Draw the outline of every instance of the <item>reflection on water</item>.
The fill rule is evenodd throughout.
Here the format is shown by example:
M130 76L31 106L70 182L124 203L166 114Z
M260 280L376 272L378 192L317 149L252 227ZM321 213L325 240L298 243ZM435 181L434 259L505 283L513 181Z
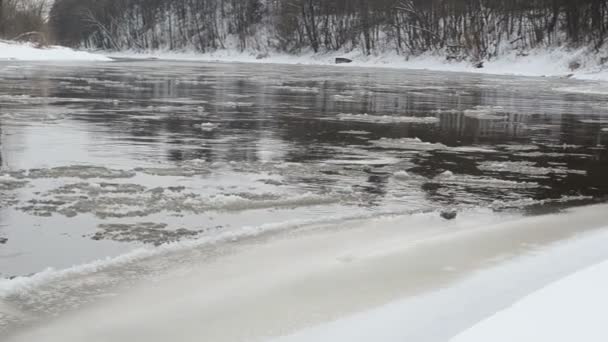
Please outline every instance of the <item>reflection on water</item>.
M95 65L0 64L0 107L2 186L0 217L10 240L0 255L0 275L25 274L50 266L61 267L127 251L134 244L153 244L237 231L244 226L257 226L324 217L390 213L490 207L495 210L548 209L602 200L608 193L606 145L608 141L606 95L563 91L590 86L573 80L504 77L410 71L299 66L146 62L118 62ZM60 256L53 252L59 245L67 251Z

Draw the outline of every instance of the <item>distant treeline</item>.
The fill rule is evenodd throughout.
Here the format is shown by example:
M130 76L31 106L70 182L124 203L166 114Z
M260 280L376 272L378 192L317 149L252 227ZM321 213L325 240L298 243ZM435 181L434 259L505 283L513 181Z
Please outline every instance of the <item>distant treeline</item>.
M608 25L608 0L351 0L56 0L51 11L50 23L56 39L65 45L117 50L130 49L192 49L203 52L226 48L250 49L259 51L278 50L295 53L305 50L328 51L359 49L366 53L380 52L390 50L405 54L417 54L432 50L445 50L456 56L465 55L477 58L489 58L507 49L525 50L541 46L589 46L598 50L604 44Z
M48 2L45 0L0 0L0 38L13 39L21 39L28 40L45 41L47 37L46 15L48 11Z

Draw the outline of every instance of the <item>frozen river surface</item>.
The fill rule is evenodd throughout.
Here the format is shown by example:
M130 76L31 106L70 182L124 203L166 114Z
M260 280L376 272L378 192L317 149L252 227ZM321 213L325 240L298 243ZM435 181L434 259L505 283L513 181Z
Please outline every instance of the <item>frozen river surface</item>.
M265 233L296 230L305 226L426 213L434 217L446 209L477 221L498 215L515 216L553 212L562 208L605 201L608 192L608 85L554 78L528 78L378 69L351 69L327 67L143 61L121 61L97 64L70 64L0 63L0 280L0 298L16 311L37 315L61 313L90 299L109 295L110 289L161 274L199 253L212 258L223 251L201 252L203 246L231 243ZM21 319L0 304L0 330L18 325ZM92 271L115 265L104 273L76 284L58 279ZM160 253L170 253L166 258L137 262ZM117 259L93 262L108 257ZM36 274L33 278L15 278Z

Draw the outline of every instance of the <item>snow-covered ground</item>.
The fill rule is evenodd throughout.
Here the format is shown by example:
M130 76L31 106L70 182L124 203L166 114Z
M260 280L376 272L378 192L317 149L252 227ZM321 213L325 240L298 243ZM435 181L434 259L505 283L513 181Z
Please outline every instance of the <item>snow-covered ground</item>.
M497 260L499 265L476 273L456 284L419 296L402 300L332 322L303 330L295 334L278 339L274 342L335 341L379 341L488 342L517 342L608 341L608 327L605 323L608 304L608 296L605 290L608 283L608 267L607 254L602 247L608 240L608 232L606 228L547 246L536 245L531 252L505 262L509 255ZM606 210L605 206L576 209L570 212L570 218L578 217L581 221L568 219L567 215L562 216L564 225L572 226L572 222L579 222L581 228L590 223L587 216L597 210ZM520 227L523 231L540 227L541 220L535 223L522 221ZM579 271L597 263L600 265ZM552 234L548 231L544 232L545 237ZM478 244L491 248L491 244Z
M216 62L268 63L287 64L318 65L335 65L335 58L342 57L352 59L354 63L338 65L342 67L376 67L476 73L527 76L568 77L587 80L608 81L608 69L600 66L595 55L587 53L586 49L575 50L557 49L531 51L527 56L518 56L515 51L490 61L486 61L483 68L477 68L467 61L455 62L447 61L444 55L432 54L427 54L407 59L403 56L390 52L369 56L362 54L359 50L346 53L335 52L327 53L305 53L298 55L292 55L280 53L261 54L254 51L239 52L235 50L222 50L211 53L202 54L193 52L175 52L169 51L108 53L109 56L119 58L145 58ZM573 61L580 64L580 68L576 70L570 70L570 65Z
M444 223L437 215L398 216L342 223L337 226L318 226L288 235L233 245L234 250L216 260L192 261L185 268L151 282L144 282L108 300L31 328L6 340L11 342L32 341L164 341L177 336L180 341L261 341L278 336L280 342L317 341L393 341L444 342L531 293L576 271L607 259L606 204L569 210L563 214L523 218L493 215L482 222L475 216ZM606 306L598 306L598 310L579 313L578 318L604 310ZM509 341L554 341L549 339L526 340L514 339ZM572 299L562 299L558 302L566 307ZM75 277L78 283L91 281L84 277ZM95 279L107 279L101 272Z
M69 48L57 46L51 46L44 48L38 48L31 44L23 43L17 43L5 41L0 41L0 61L5 60L34 61L108 61L112 60L103 55L82 51L77 51Z
M601 263L574 274L543 289L530 295L511 307L495 315L452 339L451 342L479 342L483 341L504 342L518 341L523 342L548 341L555 342L577 341L594 342L603 342L608 340L608 326L606 322L608 303L608 261Z
M608 69L600 66L595 55L587 53L585 49L576 50L556 49L535 50L524 56L518 56L515 51L484 63L484 68L476 68L469 61L447 62L445 56L438 54L429 54L408 58L393 52L387 52L377 55L367 56L356 50L350 52L312 53L312 52L293 55L282 53L271 53L261 54L255 51L220 50L212 53L181 52L165 51L141 52L128 51L122 52L94 52L77 51L66 47L52 46L45 48L37 48L31 44L0 41L0 60L43 61L109 61L113 58L167 59L174 60L216 62L269 63L315 65L334 65L335 58L342 57L352 59L353 63L340 65L340 67L376 67L476 73L529 76L566 77L589 80L608 81ZM572 62L580 63L580 68L576 70L569 70Z

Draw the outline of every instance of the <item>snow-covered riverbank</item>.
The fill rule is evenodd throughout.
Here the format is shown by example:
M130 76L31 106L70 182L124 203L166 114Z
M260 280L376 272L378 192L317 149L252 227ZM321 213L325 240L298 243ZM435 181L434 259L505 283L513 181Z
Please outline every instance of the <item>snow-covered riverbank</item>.
M298 55L279 53L260 54L254 51L239 52L235 50L220 50L215 52L203 54L192 52L159 51L145 52L120 52L106 53L109 57L120 58L141 58L194 61L219 62L260 63L315 65L335 65L335 58L342 57L354 60L349 64L340 64L339 67L375 67L456 72L466 72L488 74L528 76L565 77L588 80L608 81L608 68L601 67L599 61L599 55L588 54L586 49L574 50L558 49L533 51L524 56L517 55L515 51L492 60L484 62L483 68L477 68L471 63L467 61L447 61L445 55L427 54L415 57L407 58L392 52L388 52L378 55L367 56L357 50L347 53L305 53ZM576 70L571 70L572 64L581 64Z
M306 53L295 55L280 53L261 53L254 51L221 50L210 53L163 51L139 52L132 51L118 52L109 52L105 51L93 52L79 51L59 46L39 48L31 44L0 41L0 60L37 61L110 61L117 58L154 59L212 62L224 62L313 65L335 65L335 58L344 57L354 60L349 64L341 64L340 67L375 67L453 72L466 72L487 74L554 77L568 77L587 80L608 81L608 68L602 67L598 61L602 58L596 54L589 54L586 49L574 50L558 49L533 51L524 56L518 55L514 52L489 61L484 62L483 68L478 68L468 61L447 61L444 55L429 54L408 58L392 52L369 56L363 54L357 50L346 53L337 52L325 53ZM573 64L580 65L575 71L570 68Z
M69 48L58 46L51 46L43 48L39 48L31 44L23 43L17 43L6 41L0 41L0 61L5 60L30 61L110 61L111 59L101 54L97 54L83 51L77 51Z
M608 327L606 323L606 309L608 305L608 295L606 291L608 284L608 260L552 284L541 290L530 295L511 307L491 317L451 340L451 342L483 342L487 341L502 342L512 341L531 342L539 341L564 342L571 341L602 342L608 340Z
M129 341L135 338L151 341L163 341L172 336L179 336L180 341L211 340L215 341L266 340L274 336L286 336L279 341L445 341L478 322L542 287L580 269L608 258L604 248L608 235L604 229L606 204L571 210L565 214L516 219L495 217L500 223L462 218L446 225L437 216L419 215L348 222L330 227L317 227L281 237L267 237L233 245L227 254L204 261L190 260L186 268L169 276L161 277L151 285L148 281L111 299L25 331L9 341ZM578 234L587 231L585 236L563 243Z

